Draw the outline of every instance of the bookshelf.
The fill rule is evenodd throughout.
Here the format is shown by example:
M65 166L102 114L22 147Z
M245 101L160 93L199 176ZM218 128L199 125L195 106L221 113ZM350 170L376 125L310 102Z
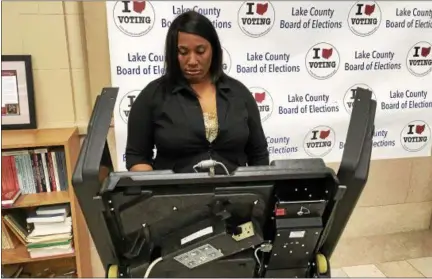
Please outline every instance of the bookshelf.
M73 263L77 277L92 277L92 270L90 254L90 239L86 223L78 202L75 196L71 180L73 172L80 150L80 140L77 128L61 128L59 129L46 129L2 131L2 152L26 149L51 148L62 148L64 152L66 164L67 181L68 185L66 191L43 192L31 194L22 194L10 208L2 209L2 211L12 210L15 208L32 208L44 205L48 205L65 203L69 203L71 212L74 253L41 258L31 258L25 246L22 244L13 249L6 249L2 250L2 265L23 264L34 267L38 265L42 266L40 262L49 263L49 269L55 270L57 263L59 267L66 265L64 260Z

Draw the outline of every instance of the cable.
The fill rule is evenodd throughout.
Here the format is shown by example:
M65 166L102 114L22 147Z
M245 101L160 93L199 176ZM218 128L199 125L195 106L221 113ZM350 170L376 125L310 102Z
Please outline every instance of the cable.
M197 168L204 169L209 169L218 165L222 167L226 173L227 175L231 175L230 174L228 170L224 164L220 162L213 160L204 160L193 166L193 170L194 168L195 172L198 172Z
M262 260L259 259L258 253L259 251L263 253L267 253L271 251L273 246L272 245L271 243L264 243L262 244L254 250L254 255L257 262L259 266L258 272L260 273L261 271L263 266L262 266L263 264Z
M227 175L231 175L230 174L226 167L223 163L219 162L216 161L216 165L218 165L222 167L226 173Z
M156 259L149 265L149 267L147 269L145 274L143 278L148 278L150 274L151 271L157 263L163 260L163 259L164 258L160 257Z
M257 262L259 266L259 270L261 270L261 262L258 256L258 251L262 250L261 249L261 247L259 247L254 250L254 255Z

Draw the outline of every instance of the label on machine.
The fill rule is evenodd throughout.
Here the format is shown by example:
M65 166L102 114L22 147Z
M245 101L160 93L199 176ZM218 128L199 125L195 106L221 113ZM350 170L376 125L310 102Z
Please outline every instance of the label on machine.
M196 239L209 234L213 233L213 228L214 227L210 226L209 227L202 229L181 239L181 245L183 245Z
M201 246L187 252L179 255L173 258L187 267L191 269L224 256L222 252L209 244L206 244Z
M303 238L305 235L306 231L291 231L289 235L289 238Z

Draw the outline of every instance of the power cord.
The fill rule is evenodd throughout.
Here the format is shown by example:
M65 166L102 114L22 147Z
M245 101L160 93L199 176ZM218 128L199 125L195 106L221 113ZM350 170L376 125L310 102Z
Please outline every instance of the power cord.
M259 272L261 272L262 268L262 263L260 259L259 258L258 253L259 251L263 253L267 253L271 251L273 246L269 243L264 243L259 246L259 247L254 250L254 255L257 262L259 266Z
M194 168L195 172L198 172L197 168L203 169L207 169L209 170L214 167L219 165L220 166L223 168L227 175L230 175L226 167L223 163L213 160L204 160L193 166L193 170Z
M160 257L156 259L149 265L149 267L147 269L145 274L143 278L148 278L152 269L153 269L156 264L163 260L163 259L164 258Z

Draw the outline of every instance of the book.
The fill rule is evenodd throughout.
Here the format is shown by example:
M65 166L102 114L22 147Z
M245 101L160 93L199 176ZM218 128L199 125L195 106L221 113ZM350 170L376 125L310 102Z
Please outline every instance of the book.
M66 218L67 215L65 213L55 214L49 214L39 215L35 212L31 212L28 216L27 220L27 223L49 223L64 222Z
M23 245L27 244L27 238L31 230L31 228L27 223L26 221L27 215L25 211L21 209L13 209L11 210L10 210L5 214L3 218L4 222L6 225L14 234Z
M72 234L70 233L58 233L60 234L44 235L36 235L38 236L32 235L27 237L27 241L29 244L36 243L45 243L56 242L60 242L72 239Z
M51 247L47 249L46 248L36 249L30 249L29 252L31 258L49 257L61 255L74 253L74 248L70 245L66 245L68 246L57 247L53 248Z
M13 249L17 247L19 243L19 240L12 231L11 229L6 226L6 221L5 223L4 218L2 218L1 223L1 241L2 249Z
M14 178L17 176L17 171L14 159L11 157L6 156L2 156L2 160L1 170L2 174L1 181L2 182L1 189L1 202L2 208L6 208L12 206L20 195L21 193L20 184L19 180Z
M70 208L69 204L58 204L54 205L51 205L38 207L36 210L36 214L42 216L56 214L63 214L68 215L70 212Z
M72 231L72 222L70 216L69 218L68 216L63 225L56 225L44 224L43 226L35 225L32 231L29 235L29 237L33 237L51 235L60 234L71 233Z
M21 190L19 189L12 189L3 191L3 189L2 188L1 201L2 208L8 208L12 207L12 206L21 194Z

